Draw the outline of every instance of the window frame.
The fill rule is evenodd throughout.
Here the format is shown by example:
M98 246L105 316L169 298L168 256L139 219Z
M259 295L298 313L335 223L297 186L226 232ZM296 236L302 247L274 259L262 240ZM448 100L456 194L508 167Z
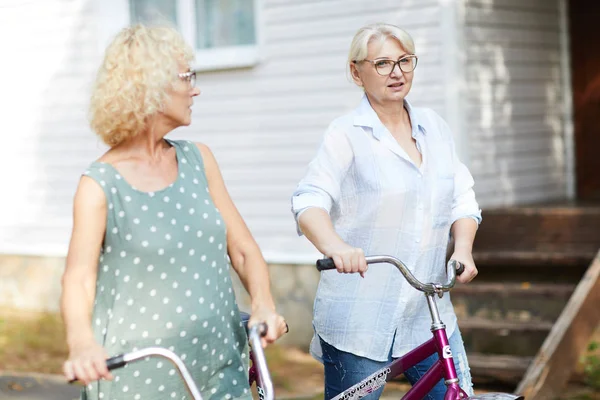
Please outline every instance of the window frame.
M263 0L252 0L254 4L254 18L256 43L252 45L228 46L206 49L197 49L196 44L196 29L195 0L173 0L177 2L177 8L178 28L184 38L194 49L195 57L192 67L195 71L207 71L254 67L262 61L261 52L263 42L261 6ZM129 0L105 0L96 3L99 8L97 12L98 17L99 41L100 54L102 54L112 39L119 30L131 24L131 20Z

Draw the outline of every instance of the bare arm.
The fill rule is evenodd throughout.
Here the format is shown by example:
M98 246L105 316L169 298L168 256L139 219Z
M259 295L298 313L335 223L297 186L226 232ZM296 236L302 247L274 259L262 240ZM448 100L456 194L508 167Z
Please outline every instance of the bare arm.
M362 276L367 269L363 250L346 244L336 232L332 223L329 212L340 196L341 190L341 184L354 159L354 152L345 131L340 129L333 122L328 128L317 154L309 165L307 173L298 186L292 197L292 210L297 221L299 233L304 234L311 243L324 255L333 259L339 273L351 273L360 272Z
M69 360L65 362L64 371L68 380L76 377L85 383L100 377L110 378L105 362L106 356L100 346L96 343L91 326L91 318L95 292L98 259L106 226L106 200L101 188L90 178L84 176L81 180L74 199L73 228L66 263L66 267L62 279L61 311L66 331L67 341L70 353Z
M285 332L286 326L282 317L276 314L275 307L270 288L270 280L267 265L258 246L228 193L216 160L208 147L202 144L197 144L203 158L211 197L222 215L227 227L227 249L232 265L250 296L252 305L252 317L251 324L261 321L265 321L269 327L266 339L269 343L275 340Z
M465 271L456 279L462 283L467 283L474 279L478 272L472 256L472 250L475 237L478 226L477 222L472 218L461 218L454 222L451 228L451 233L454 239L454 252L451 258L461 262L465 265Z
M298 219L299 226L301 230L310 242L324 255L332 258L339 272L348 273L360 272L361 276L368 268L362 249L355 248L345 243L335 231L330 216L324 209L316 207L310 207L302 212Z

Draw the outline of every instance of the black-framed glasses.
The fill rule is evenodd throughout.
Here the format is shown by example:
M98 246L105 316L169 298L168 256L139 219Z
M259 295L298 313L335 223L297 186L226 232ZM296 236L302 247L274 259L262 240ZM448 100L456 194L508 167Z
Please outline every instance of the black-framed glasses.
M186 72L177 74L179 78L189 83L190 87L194 88L196 84L196 72L194 71L190 71Z
M354 59L353 63L357 64L358 62L365 61L371 63L374 67L376 71L379 75L386 76L390 75L395 68L397 64L402 72L407 73L413 72L417 65L418 57L415 55L408 55L403 57L396 61L389 59L382 59L370 60L366 59L358 61Z

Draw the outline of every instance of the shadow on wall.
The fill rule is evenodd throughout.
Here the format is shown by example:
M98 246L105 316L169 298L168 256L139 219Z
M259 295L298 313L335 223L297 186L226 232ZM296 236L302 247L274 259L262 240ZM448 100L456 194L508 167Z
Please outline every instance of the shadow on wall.
M477 194L487 207L564 199L566 195L566 139L564 129L564 98L561 56L559 2L537 2L509 9L497 7L497 2L489 1L483 7L467 6L466 36L468 96L467 124L472 145L472 171L475 178Z

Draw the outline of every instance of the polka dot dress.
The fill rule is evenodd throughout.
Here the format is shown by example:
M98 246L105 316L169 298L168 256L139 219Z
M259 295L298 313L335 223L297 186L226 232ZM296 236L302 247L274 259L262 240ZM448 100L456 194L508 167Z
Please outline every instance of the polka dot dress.
M158 346L170 349L180 356L190 371L204 399L251 399L248 383L248 345L233 293L226 251L226 231L224 222L209 195L201 154L193 143L185 141L168 141L176 150L179 176L174 183L162 190L154 192L142 192L133 187L109 164L96 162L84 173L102 187L106 196L108 209L107 228L99 261L95 302L92 321L96 337L111 356L146 347ZM82 395L83 400L156 399L192 399L174 367L163 358L151 358L133 363L122 369L114 371L115 380L95 382L85 388Z

